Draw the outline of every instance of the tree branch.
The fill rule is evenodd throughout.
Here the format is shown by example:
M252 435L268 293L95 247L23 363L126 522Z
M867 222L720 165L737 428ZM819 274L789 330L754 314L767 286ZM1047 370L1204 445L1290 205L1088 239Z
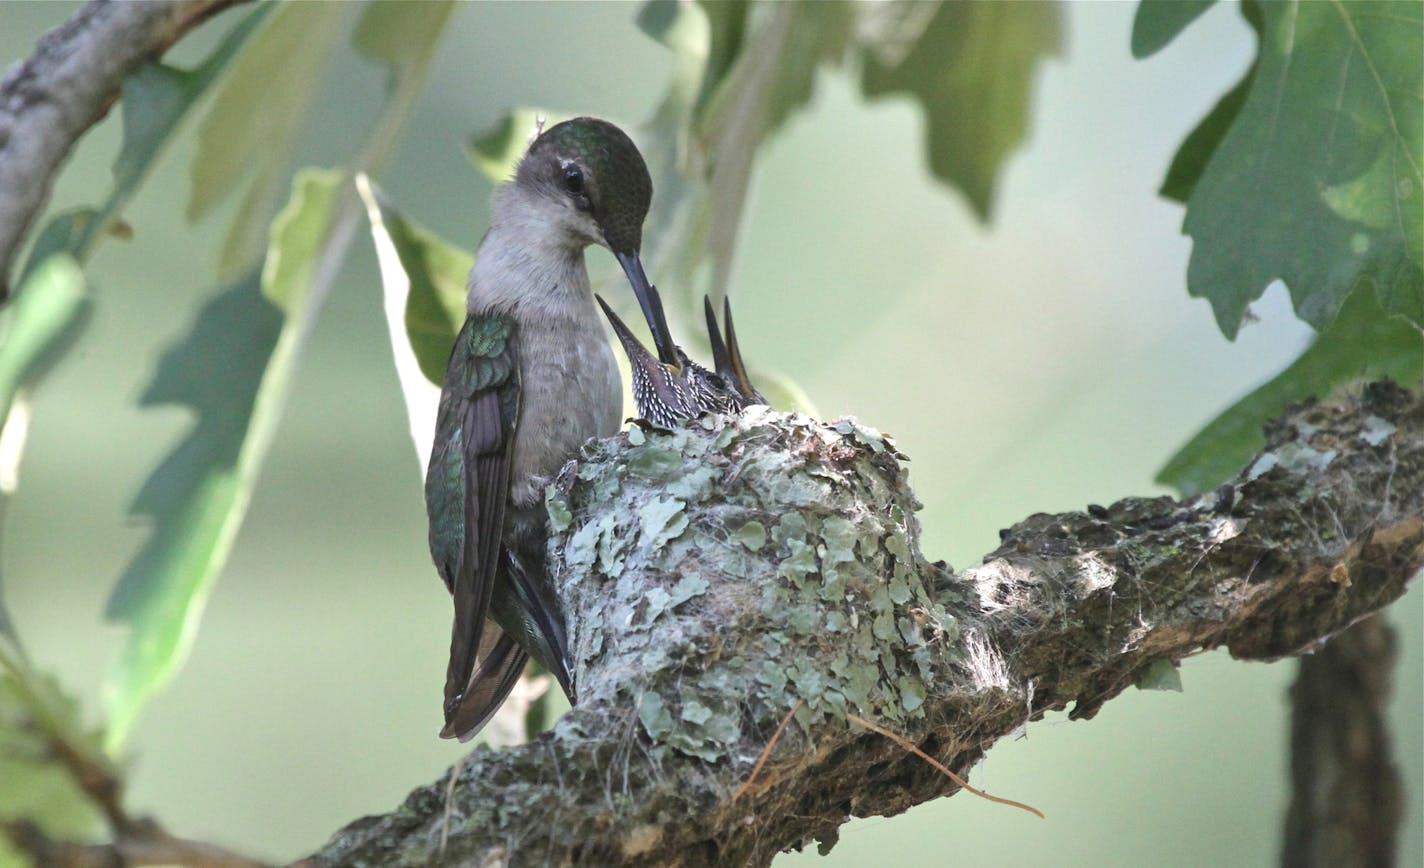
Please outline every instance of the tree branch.
M129 828L111 844L84 844L50 839L36 824L30 822L0 820L0 833L18 849L29 856L35 865L51 868L134 868L138 866L180 865L189 868L263 868L263 864L211 844L172 836L150 821L141 821Z
M566 603L581 704L534 742L509 750L476 749L463 767L447 813L444 780L416 789L394 813L355 821L307 861L312 865L523 864L767 864L778 851L820 839L826 847L849 816L892 815L956 789L946 777L890 739L848 723L853 714L900 734L962 775L998 739L1054 709L1085 719L1135 681L1159 679L1184 657L1221 646L1243 659L1273 659L1306 651L1402 595L1424 562L1424 402L1392 385L1376 385L1355 396L1296 409L1268 430L1268 448L1239 480L1201 499L1134 498L1084 512L1031 516L1008 530L981 565L957 573L920 555L914 501L891 445L868 429L752 410L730 422L595 442L561 476L550 498L552 572ZM752 786L736 798L783 717L799 703Z
M1404 815L1404 796L1400 775L1391 758L1391 743L1386 722L1392 668L1398 655L1395 631L1383 618L1375 617L1362 621L1331 640L1321 652L1301 659L1298 678L1292 688L1291 751L1292 801L1287 815L1281 864L1290 868L1391 866L1396 863L1397 834Z
M145 63L159 57L184 34L215 13L242 0L146 0L142 3L92 0L63 25L42 37L31 57L12 66L0 81L0 303L8 299L10 269L29 229L48 200L54 176L82 134L105 116L118 96L124 78Z

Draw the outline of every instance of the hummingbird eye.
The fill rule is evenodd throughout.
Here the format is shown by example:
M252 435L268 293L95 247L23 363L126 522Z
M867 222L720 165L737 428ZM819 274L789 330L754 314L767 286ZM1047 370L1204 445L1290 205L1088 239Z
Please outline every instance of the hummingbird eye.
M582 195L585 191L584 176L580 167L572 164L565 166L563 174L563 184L565 191L572 195Z

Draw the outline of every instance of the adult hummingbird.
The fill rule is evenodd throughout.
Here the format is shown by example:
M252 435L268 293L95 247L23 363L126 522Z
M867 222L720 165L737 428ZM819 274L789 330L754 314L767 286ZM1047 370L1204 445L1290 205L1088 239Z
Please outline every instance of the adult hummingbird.
M582 116L546 129L531 144L511 180L495 190L489 227L468 280L467 319L455 342L446 371L425 488L432 557L455 603L441 737L469 740L505 700L531 655L551 672L572 701L575 696L561 611L545 576L544 483L591 437L613 435L621 419L621 382L612 352L594 305L583 253L590 244L606 245L619 261L649 321L661 324L639 256L643 223L652 195L651 178L640 153L625 133L606 121ZM655 339L672 346L665 332Z
M655 358L600 296L596 297L630 361L634 399L640 417L658 427L671 428L681 421L697 418L708 412L735 413L753 403L766 403L745 376L745 369L733 335L729 330L728 341L724 345L708 300L705 305L709 315L709 334L719 372L713 372L691 360L683 349L669 341ZM648 295L654 319L649 322L656 343L668 333L660 299L655 287L649 286ZM740 377L740 382L722 373L723 369Z

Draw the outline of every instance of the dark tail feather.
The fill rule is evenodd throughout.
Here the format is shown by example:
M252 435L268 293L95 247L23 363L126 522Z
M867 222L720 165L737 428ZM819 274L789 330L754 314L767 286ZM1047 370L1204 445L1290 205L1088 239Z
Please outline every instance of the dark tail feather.
M508 575L529 633L534 658L553 675L572 704L576 704L576 694L569 666L569 654L567 634L559 605L549 585L542 561L542 551L535 556L541 560L535 560L511 550L508 559Z
M441 738L457 738L462 742L467 742L477 734L501 706L515 685L528 660L528 655L512 638L493 623L486 623L482 638L487 647L482 647L478 663L469 680L467 690L448 701L445 710L446 723L440 734Z
M504 520L504 501L507 495L509 461L489 453L489 448L467 440L463 469L465 525L464 546L451 588L455 611L445 689L446 713L457 698L470 692L478 684L482 658L494 640L484 638L489 625L488 616L503 544L498 539ZM488 391L467 403L463 423L465 432L498 429L500 408L494 391Z

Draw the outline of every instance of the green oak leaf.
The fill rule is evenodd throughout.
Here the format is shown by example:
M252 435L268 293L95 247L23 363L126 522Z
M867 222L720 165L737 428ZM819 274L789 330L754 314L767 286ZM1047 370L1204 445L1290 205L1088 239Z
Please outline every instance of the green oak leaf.
M21 312L10 313L12 324L6 327L6 344L14 337L21 345L0 349L0 420L8 410L9 398L24 380L13 366L21 359L28 359L23 366L28 367L42 354L52 362L58 347L34 347L35 334L45 333L50 341L58 341L62 331L68 341L76 335L50 321L35 329L36 316L49 320L58 314L72 325L78 318L78 301L72 291L82 291L83 275L73 273L87 260L104 231L125 206L189 110L221 74L271 8L262 5L233 27L205 60L191 71L154 63L144 65L123 81L121 92L123 140L113 166L114 184L101 207L73 209L54 216L37 237L20 278L21 289L41 269L49 269L49 275L38 281L40 291L57 291L59 299L35 300ZM63 271L65 278L56 283L56 268ZM32 325L21 328L19 322L23 315ZM55 254L63 254L63 260L53 258Z
M1371 286L1364 282L1347 298L1336 319L1321 332L1301 356L1284 371L1228 409L1198 433L1160 470L1156 481L1174 487L1186 497L1208 490L1234 476L1265 443L1263 426L1292 403L1314 397L1323 397L1338 387L1359 379L1388 377L1408 386L1424 381L1424 334L1401 317L1391 316L1382 309Z
M192 223L203 218L234 192L246 188L221 249L218 266L219 280L233 283L261 262L267 246L267 227L286 186L286 171L317 96L327 62L353 6L349 3L270 3L276 9L239 55L209 103L197 133L197 145L189 170L191 188L186 213Z
M877 12L870 6L866 11L890 19L871 30L875 41L863 42L862 90L870 98L905 92L918 100L926 117L926 143L932 172L942 180L963 191L981 220L990 217L995 182L1004 160L1026 137L1032 77L1039 62L1060 52L1061 28L1058 6L1044 3L941 3L931 11L927 4L889 3Z
M105 695L114 748L126 737L142 704L175 673L194 636L202 610L231 544L252 483L244 478L240 461L264 372L282 327L282 313L263 295L256 273L247 280L223 290L203 307L189 335L163 353L156 374L140 400L142 406L181 405L196 413L196 424L180 445L153 471L135 499L130 511L153 520L153 532L117 584L108 602L106 616L131 628L106 685Z
M429 58L449 10L446 4L366 5L356 48L387 67L391 89L351 170L302 170L293 177L291 198L269 227L250 206L283 178L287 156L320 71L347 4L281 4L227 79L200 132L190 213L202 213L246 177L229 164L257 163L257 175L228 240L225 271L256 260L244 246L259 229L266 234L260 277L253 270L219 295L203 312L188 339L169 350L142 401L190 406L199 420L193 431L146 481L132 509L154 519L154 532L125 572L109 601L108 615L131 629L104 689L111 720L107 747L116 750L131 729L142 705L178 670L193 640L204 605L243 521L257 474L269 450L295 375L298 360L359 219L359 200L349 186L353 178L384 165L416 103ZM269 86L277 69L285 82L300 82L282 90ZM390 18L397 13L414 17L395 26Z
M131 510L152 519L155 530L116 585L105 612L131 629L105 687L111 750L127 737L142 706L179 668L191 645L207 599L244 518L257 471L269 450L313 311L306 292L315 263L324 249L341 172L302 170L294 180L292 200L271 226L272 247L263 272L222 291L202 310L189 337L165 352L154 378L140 400L144 406L175 404L192 408L197 425L145 482Z
M437 386L442 384L452 345L465 318L466 282L473 263L473 255L408 219L386 199L383 193L367 179L357 183L366 206L382 267L383 284L388 295L399 290L394 284L403 277L407 282L404 306L404 334L425 378ZM395 261L387 263L392 253Z
M392 86L399 86L402 78L412 81L421 80L453 8L452 0L425 0L417 5L401 0L373 0L366 7L352 37L353 44L364 57L388 65L393 75Z
M156 62L145 64L125 79L121 87L122 145L113 165L114 186L104 203L94 214L94 218L78 225L79 230L69 239L68 248L80 262L86 261L103 232L119 214L179 128L189 111L229 69L233 60L267 17L272 7L269 3L255 9L227 32L206 59L193 69L182 69Z
M488 130L471 135L466 143L467 154L474 165L493 183L501 183L511 178L532 137L541 124L546 128L567 119L572 116L526 107L508 112Z
M700 134L707 138L712 153L741 145L740 138L749 136L748 146L753 149L813 96L816 71L821 65L840 62L854 32L856 8L846 3L800 3L774 7L771 17L760 27L747 33L748 4L705 2L699 4L707 15L709 26L708 62L704 69L701 91L695 111ZM750 126L743 129L744 120L750 107Z
M693 355L706 350L701 327L702 295L709 294L718 303L728 290L741 216L758 148L792 115L808 102L819 70L864 55L862 87L867 94L911 93L927 111L932 167L938 176L964 189L982 215L988 211L994 176L1008 151L1023 137L1030 74L1040 58L1058 49L1058 13L1048 4L832 3L688 3L654 0L641 8L638 26L675 53L674 76L665 97L652 118L641 127L640 141L658 192L646 225L646 266L660 287L672 319L690 324L683 337ZM777 408L813 410L796 384L756 367L753 356L752 378Z
M1234 339L1249 305L1277 278L1288 286L1298 316L1318 330L1327 327L1358 283L1371 282L1383 309L1424 327L1424 97L1419 86L1419 57L1424 54L1424 15L1416 2L1305 3L1243 4L1243 11L1261 36L1259 58L1245 79L1188 138L1174 160L1163 192L1188 198L1184 230L1194 241L1188 272L1189 293L1210 300L1221 331Z
M271 245L265 260L262 275L262 292L280 309L289 315L298 309L311 282L320 249L327 233L342 174L334 171L303 169L293 180L293 199L270 225Z
M1251 89L1260 60L1259 53L1245 75L1213 108L1185 139L1173 158L1159 192L1165 198L1186 204L1211 157L1236 119ZM1134 21L1133 54L1143 59L1161 48L1210 6L1212 0L1174 2L1170 0L1142 0ZM1239 8L1259 39L1264 23L1258 0L1242 0Z
M125 207L194 104L220 76L271 8L262 5L228 31L204 61L190 70L150 62L126 78L121 87L123 141L112 168L113 186L100 207L71 209L51 218L36 238L20 276L18 297L0 316L0 430L7 422L16 394L33 387L59 361L82 332L92 305L81 269L109 227ZM13 466L0 468L0 478L15 480L22 455L18 450L6 456ZM0 632L16 642L13 627L0 598Z
M1192 22L1213 6L1216 0L1140 0L1134 19L1131 37L1131 50L1134 57L1140 59L1150 56L1169 43Z
M14 302L0 313L0 420L6 419L17 392L34 386L41 376L53 366L72 342L91 307L86 281L80 265L69 252L61 249L45 256L30 269L21 282Z
M0 442L23 442L26 418L19 414L12 418L11 411L20 395L34 387L71 346L86 322L92 306L82 269L70 253L60 248L33 264L18 285L18 292L11 304L0 311L0 433ZM0 505L12 492L17 482L22 451L18 449L0 449ZM19 646L19 639L4 601L3 584L0 580L0 636ZM53 229L66 225L63 218L56 218L42 235L35 247L48 246L44 237Z

